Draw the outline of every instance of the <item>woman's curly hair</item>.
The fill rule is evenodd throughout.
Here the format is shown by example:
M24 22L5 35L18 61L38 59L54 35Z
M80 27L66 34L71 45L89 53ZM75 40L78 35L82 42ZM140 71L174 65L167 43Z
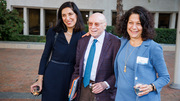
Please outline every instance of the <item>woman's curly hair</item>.
M125 13L121 18L119 22L116 27L116 29L117 33L128 39L130 39L130 37L127 31L127 25L129 18L131 14L138 14L140 18L141 25L143 29L141 37L142 37L143 41L147 40L148 39L153 39L155 36L156 35L154 27L154 19L152 15L149 11L144 8L140 6L136 6L132 8Z

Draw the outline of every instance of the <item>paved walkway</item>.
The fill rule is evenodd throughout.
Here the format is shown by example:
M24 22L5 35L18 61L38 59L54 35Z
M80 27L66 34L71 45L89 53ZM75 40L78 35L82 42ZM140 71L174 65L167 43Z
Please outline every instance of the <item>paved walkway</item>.
M42 49L18 49L4 48L0 48L0 101L40 101L40 97L33 97L30 93L30 86L35 80L36 75L37 75L40 58L43 51ZM173 75L174 71L175 51L164 51L165 60L171 77L171 79L170 83L166 86L162 89L161 93L161 97L162 101L180 101L180 90L172 89L168 87L170 86L168 85L172 83L174 74Z

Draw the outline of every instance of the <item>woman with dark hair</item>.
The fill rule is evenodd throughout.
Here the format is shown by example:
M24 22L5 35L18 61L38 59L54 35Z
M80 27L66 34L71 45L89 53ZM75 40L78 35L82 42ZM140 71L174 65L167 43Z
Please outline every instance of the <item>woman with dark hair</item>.
M58 14L58 21L57 25L53 28L49 29L46 36L46 41L45 48L40 61L38 81L31 85L31 90L32 94L34 92L33 88L37 86L41 87L39 91L43 90L42 91L42 101L67 101L68 99L68 95L71 77L74 70L75 59L76 53L76 49L78 40L83 36L85 32L83 31L84 27L84 25L82 17L80 12L77 6L72 2L64 2L59 9Z
M170 80L170 78L166 65L163 55L163 51L161 46L157 43L153 41L155 34L153 17L149 11L144 8L140 6L137 6L132 8L125 13L120 20L119 24L117 26L117 31L122 35L121 42L121 46L118 52L116 57L114 66L116 81L117 92L116 95L116 101L160 101L160 92L163 86L167 85Z

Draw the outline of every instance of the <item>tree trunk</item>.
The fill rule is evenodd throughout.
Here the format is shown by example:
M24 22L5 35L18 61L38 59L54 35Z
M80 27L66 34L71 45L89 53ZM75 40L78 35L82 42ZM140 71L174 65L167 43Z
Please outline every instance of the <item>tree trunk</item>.
M124 13L123 8L122 0L117 0L117 8L116 6L117 13L116 22L116 26L119 22L121 17Z

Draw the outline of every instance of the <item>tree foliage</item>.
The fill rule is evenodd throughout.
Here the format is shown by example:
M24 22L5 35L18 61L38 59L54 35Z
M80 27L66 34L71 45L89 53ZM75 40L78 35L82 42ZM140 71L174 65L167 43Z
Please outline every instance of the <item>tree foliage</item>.
M7 4L5 0L0 0L0 40L17 40L19 33L21 33L23 29L23 22L24 22L22 18L21 18L16 10L9 11L11 10L7 9L5 8L7 8Z

